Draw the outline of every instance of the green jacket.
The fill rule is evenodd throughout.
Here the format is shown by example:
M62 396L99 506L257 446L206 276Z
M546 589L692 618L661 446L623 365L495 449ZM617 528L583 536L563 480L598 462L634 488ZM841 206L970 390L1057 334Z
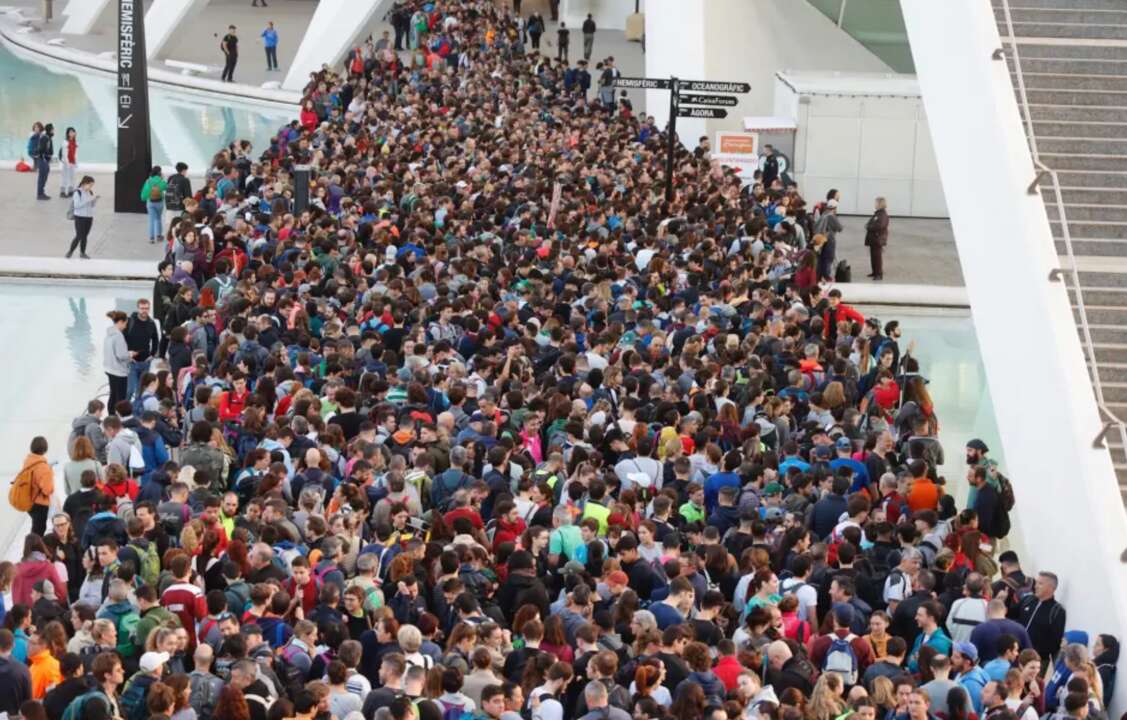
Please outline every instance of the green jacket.
M162 626L169 621L175 621L175 624L178 628L181 624L179 617L158 605L142 613L140 620L136 625L135 634L135 643L137 647L142 648L145 646L145 642L149 633L158 627Z
M167 186L167 182L158 176L151 176L145 181L140 194L141 200L147 202L151 201L151 189L155 186L159 189L160 195L160 200L163 201Z

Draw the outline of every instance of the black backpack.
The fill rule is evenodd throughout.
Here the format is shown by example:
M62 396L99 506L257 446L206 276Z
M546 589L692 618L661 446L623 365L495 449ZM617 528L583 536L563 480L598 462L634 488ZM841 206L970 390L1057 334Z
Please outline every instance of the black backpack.
M846 260L838 262L835 270L834 281L840 283L850 283L852 275L850 266Z

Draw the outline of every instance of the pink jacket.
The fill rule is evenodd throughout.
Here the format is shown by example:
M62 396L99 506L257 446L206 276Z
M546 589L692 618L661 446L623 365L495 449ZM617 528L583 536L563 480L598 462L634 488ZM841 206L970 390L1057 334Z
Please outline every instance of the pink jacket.
M61 581L54 565L46 560L33 559L18 563L12 586L12 594L14 603L32 606L31 594L33 585L42 580L49 580L54 587L56 600L63 605L68 605L67 585Z

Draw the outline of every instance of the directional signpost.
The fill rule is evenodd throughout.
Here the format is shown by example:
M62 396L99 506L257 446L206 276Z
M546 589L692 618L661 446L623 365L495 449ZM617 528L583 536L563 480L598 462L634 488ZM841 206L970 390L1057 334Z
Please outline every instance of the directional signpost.
M747 94L752 88L748 83L730 82L687 81L676 78L663 79L659 78L620 77L615 80L615 87L625 89L670 90L670 107L667 137L668 142L666 164L666 202L672 202L676 123L678 117L714 119L726 118L729 112L721 108L735 106L738 100L730 94ZM712 93L724 93L727 95L717 95Z
M685 106L679 108L678 115L680 117L715 119L722 119L727 117L728 113L726 110L718 108L694 107Z

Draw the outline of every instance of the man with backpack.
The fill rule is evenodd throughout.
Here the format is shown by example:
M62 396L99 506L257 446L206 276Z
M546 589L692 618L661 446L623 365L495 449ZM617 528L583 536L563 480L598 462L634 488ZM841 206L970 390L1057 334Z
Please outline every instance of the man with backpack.
M211 672L214 656L214 652L209 644L200 644L193 655L194 669L189 675L190 699L190 705L200 720L210 720L224 685L223 681Z
M317 626L310 620L300 620L295 624L293 637L281 650L277 657L276 670L283 685L290 697L294 697L304 686L309 677L310 670L312 666L312 657L315 651L317 638Z
M164 673L165 665L170 660L170 655L165 652L150 652L143 653L139 663L139 670L128 680L119 700L119 704L122 720L146 720L150 715L147 708L147 699L151 687L160 680Z
M37 200L50 200L51 198L45 191L46 184L50 170L50 165L54 152L53 140L54 126L49 123L42 128L42 132L32 134L28 142L28 153L33 161L37 174Z
M126 522L126 529L128 536L128 543L120 549L118 554L120 562L131 561L136 573L144 583L155 587L159 580L161 569L161 562L155 542L150 541L144 537L144 522L135 515Z
M824 673L831 672L840 676L847 688L858 683L864 672L875 660L871 646L865 639L852 633L850 627L854 619L854 609L848 605L839 603L834 605L829 614L832 625L831 633L814 637L810 647L810 661Z

